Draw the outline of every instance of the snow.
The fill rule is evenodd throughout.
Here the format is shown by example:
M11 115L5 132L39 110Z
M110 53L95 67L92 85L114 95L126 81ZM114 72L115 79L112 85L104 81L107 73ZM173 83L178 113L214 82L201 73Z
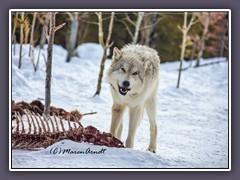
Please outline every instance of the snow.
M228 72L228 63L224 62L198 68L190 68L182 72L181 84L179 89L176 88L177 78L178 74L179 62L169 62L161 64L160 77L160 87L158 93L158 100L157 121L159 130L158 137L158 149L156 154L146 151L149 141L149 126L148 119L145 112L143 120L137 131L135 141L135 145L133 149L123 148L111 148L104 146L98 146L86 143L79 143L68 140L64 140L54 144L48 148L38 151L12 150L12 168L224 168L228 169ZM93 97L96 89L101 57L103 52L100 45L92 43L87 43L77 47L78 57L73 57L70 63L66 63L67 51L60 46L54 45L53 51L52 82L52 105L63 108L69 111L76 109L82 113L86 113L96 111L96 115L84 116L81 122L84 126L92 125L103 132L109 132L110 127L112 98L111 98L109 86L106 81L104 75L103 79L101 95ZM44 99L45 87L45 64L42 52L47 57L46 44L41 52L38 72L34 73L31 60L28 56L29 45L23 45L23 51L22 68L18 70L19 46L17 43L16 48L16 54L12 56L12 99L17 102L22 101L30 102L38 98ZM52 154L52 149L70 149L77 152L80 151L84 152L89 148L94 151L99 151L103 148L107 150L102 154L88 154L84 153L78 154ZM125 141L128 133L128 113L125 113L124 118L123 141ZM223 61L225 58L211 58L213 59L201 60L201 64L218 61ZM105 73L111 63L111 60L107 60L105 66ZM34 52L36 61L40 48L37 47ZM183 61L183 67L188 67L190 63ZM197 63L193 60L193 64Z

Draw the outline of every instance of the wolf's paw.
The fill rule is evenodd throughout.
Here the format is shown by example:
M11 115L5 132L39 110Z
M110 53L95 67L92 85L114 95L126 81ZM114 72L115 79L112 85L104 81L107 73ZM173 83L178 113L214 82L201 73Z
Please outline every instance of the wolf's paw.
M151 153L156 153L156 149L152 148L148 148L148 151L153 152Z

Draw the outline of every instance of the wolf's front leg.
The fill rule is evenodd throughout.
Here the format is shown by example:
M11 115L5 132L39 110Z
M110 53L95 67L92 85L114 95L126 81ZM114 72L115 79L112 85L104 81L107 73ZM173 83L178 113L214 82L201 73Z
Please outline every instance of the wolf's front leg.
M112 109L112 118L110 132L113 136L119 139L121 138L121 133L122 127L121 127L122 122L123 114L125 110L125 106L120 104L113 104Z
M129 129L128 136L126 142L126 147L131 148L133 148L134 144L134 140L137 128L139 125L142 119L143 113L143 108L142 106L139 106L135 107L129 108L130 117L129 122Z

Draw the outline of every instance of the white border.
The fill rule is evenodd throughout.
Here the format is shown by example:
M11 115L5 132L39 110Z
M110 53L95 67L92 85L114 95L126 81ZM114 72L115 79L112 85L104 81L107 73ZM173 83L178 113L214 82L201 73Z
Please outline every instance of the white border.
M11 74L12 70L12 61L11 57L12 57L11 33L10 33L12 28L11 17L11 13L16 11L21 12L21 11L28 12L37 12L35 11L44 12L52 11L63 12L70 12L74 11L83 12L94 12L98 11L113 12L111 11L120 12L129 12L138 11L155 12L153 11L160 12L186 12L184 11L191 12L205 11L218 12L222 12L224 11L229 13L229 53L228 66L229 70L228 77L228 82L229 92L228 90L229 95L228 102L229 106L228 107L229 117L228 121L229 129L228 128L229 134L229 145L228 143L229 151L229 159L228 164L229 162L229 168L227 169L171 169L111 169L107 168L101 169L90 169L92 168L84 169L59 169L53 169L49 168L43 169L14 169L11 167L12 163L11 134L11 123L9 126L9 171L231 171L231 10L229 9L10 9L9 12L9 119L11 116L11 111L12 89L12 78Z

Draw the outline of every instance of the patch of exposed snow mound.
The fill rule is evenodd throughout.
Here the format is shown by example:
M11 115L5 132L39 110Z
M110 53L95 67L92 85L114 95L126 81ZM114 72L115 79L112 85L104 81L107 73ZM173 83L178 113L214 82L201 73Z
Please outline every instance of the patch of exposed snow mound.
M12 88L15 89L21 89L30 90L31 87L30 86L24 76L24 75L20 69L19 70L17 66L12 66Z
M133 168L137 167L142 168L149 168L154 167L158 168L165 167L169 167L171 164L170 160L166 160L160 157L149 152L139 151L131 149L125 148L111 148L104 146L93 145L88 143L80 143L69 140L63 140L52 145L47 148L40 151L30 152L27 154L21 154L21 150L17 150L12 157L18 161L14 161L13 166L15 168L21 168L22 166L21 162L25 161L24 166L26 168L33 168L31 167L40 168L46 168L46 163L48 168L120 168ZM172 162L175 164L177 162Z
M97 60L101 60L101 59L103 55L103 49L101 45L96 43L85 43L83 44L78 46L77 49L78 56L82 59ZM108 48L108 53L106 54L109 54L109 50Z

